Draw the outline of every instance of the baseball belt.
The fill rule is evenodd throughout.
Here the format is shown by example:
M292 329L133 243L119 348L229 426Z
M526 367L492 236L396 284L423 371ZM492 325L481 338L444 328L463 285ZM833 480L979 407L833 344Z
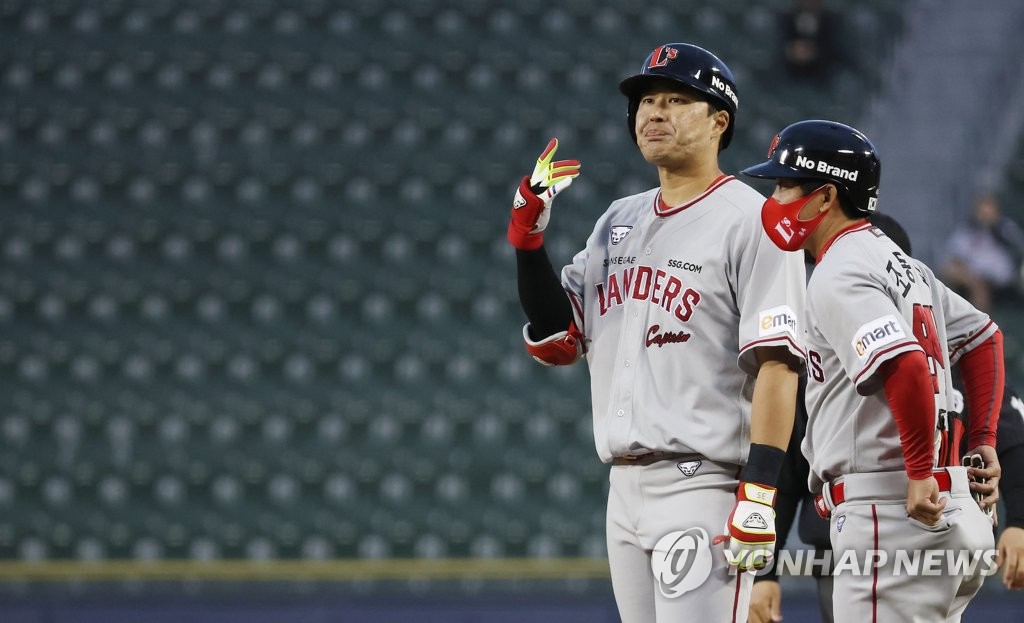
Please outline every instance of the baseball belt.
M612 465L616 466L633 465L646 466L661 461L685 461L702 460L704 457L700 455L691 453L681 453L661 451L655 451L646 453L634 455L625 455L613 458Z
M826 483L822 489L822 494L815 496L815 508L818 514L824 519L829 519L833 510L847 499L846 485L842 480L834 484ZM933 475L938 483L940 492L949 492L952 487L952 479L949 471L944 468L933 471Z

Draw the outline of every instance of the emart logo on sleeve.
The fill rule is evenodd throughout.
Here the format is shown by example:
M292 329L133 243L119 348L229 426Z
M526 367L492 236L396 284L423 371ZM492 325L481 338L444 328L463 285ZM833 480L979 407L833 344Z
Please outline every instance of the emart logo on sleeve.
M861 326L856 332L851 344L861 361L865 360L880 347L891 344L906 338L906 334L901 325L898 318L894 315L887 315L871 321Z
M785 333L788 333L795 338L797 337L797 318L795 313L790 307L783 305L759 312L758 317L758 336L763 337Z

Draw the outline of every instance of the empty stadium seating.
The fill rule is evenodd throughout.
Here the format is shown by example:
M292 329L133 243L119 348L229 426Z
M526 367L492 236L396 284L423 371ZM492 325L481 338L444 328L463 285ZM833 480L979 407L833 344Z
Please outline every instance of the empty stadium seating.
M758 159L776 130L804 116L855 119L874 77L843 68L832 90L791 84L778 71L775 13L789 2L676 2L655 6L631 1L491 4L480 0L280 0L132 0L101 2L7 0L0 4L0 395L0 558L13 560L386 558L601 556L606 471L593 451L586 369L547 370L522 351L513 255L503 237L513 186L551 135L561 137L564 154L584 160L584 174L561 202L548 239L555 262L568 261L610 199L651 186L655 178L629 142L618 84L658 42L688 39L716 51L736 69L742 97L736 141L722 157L729 171ZM901 11L895 3L875 1L838 6L866 64L881 57L899 34Z

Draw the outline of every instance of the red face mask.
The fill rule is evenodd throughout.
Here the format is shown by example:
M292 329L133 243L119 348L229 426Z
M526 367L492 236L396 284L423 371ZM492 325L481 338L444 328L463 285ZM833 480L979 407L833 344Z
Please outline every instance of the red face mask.
M773 198L769 198L763 205L761 213L762 226L768 236L776 246L785 251L796 251L800 249L802 244L817 227L828 212L823 212L808 220L800 220L798 215L806 204L818 193L824 189L824 185L806 196L784 204L780 203Z

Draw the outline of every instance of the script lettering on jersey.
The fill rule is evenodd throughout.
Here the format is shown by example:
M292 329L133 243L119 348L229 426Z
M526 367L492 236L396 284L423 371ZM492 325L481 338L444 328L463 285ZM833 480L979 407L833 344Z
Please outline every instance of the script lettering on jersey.
M680 322L688 322L701 297L697 291L691 288L685 288L681 280L663 270L640 265L609 274L605 283L596 285L599 302L599 312L602 317L612 308L623 304L626 299L646 301L659 306L676 317Z
M661 347L666 344L687 342L692 335L684 331L680 331L676 332L668 331L661 332L661 325L655 324L648 328L646 339L646 347L656 346Z

